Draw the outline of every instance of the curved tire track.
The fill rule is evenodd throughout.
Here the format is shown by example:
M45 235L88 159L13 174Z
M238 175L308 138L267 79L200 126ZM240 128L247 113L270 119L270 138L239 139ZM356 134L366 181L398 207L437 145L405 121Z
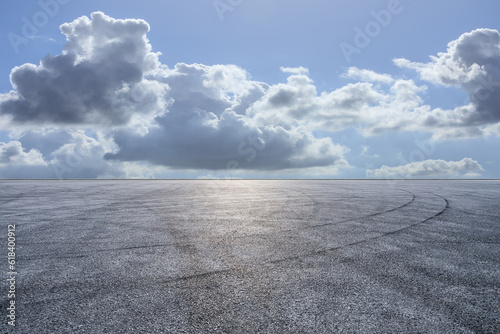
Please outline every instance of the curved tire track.
M318 256L322 256L332 252L359 245L399 233L414 227L425 223L443 214L449 207L449 201L445 198L432 192L432 194L442 199L445 204L441 210L430 217L416 223L414 223L399 229L381 234L377 236L360 240L336 247L326 248L305 254L286 257L281 259L265 261L255 264L248 264L231 268L191 274L163 281L163 283L174 283L187 280L205 278L220 274L230 273L236 271L240 271L244 269L259 268L269 264L278 264L290 261L299 261L303 259ZM385 211L388 212L393 212L410 204L415 201L416 196L410 192L413 196L411 201L397 208ZM350 221L360 220L361 219L371 217L382 214L383 213L378 213L355 219L349 220Z
M302 229L310 229L339 224L349 222L355 221L359 220L373 217L387 213L392 212L405 207L409 205L414 202L416 197L413 193L403 189L397 189L408 193L412 196L412 199L408 202L400 206L384 211L371 214L360 217L347 219L341 221L322 224L305 227Z
M449 207L449 201L444 197L434 193L431 193L444 201L444 206L440 211L425 219L398 229L375 236L335 247L321 249L306 254L296 255L274 260L263 261L259 263L242 265L227 269L208 271L200 273L196 273L171 279L163 282L164 283L172 283L180 281L184 281L190 279L195 279L236 271L240 271L246 268L258 268L270 264L277 264L290 261L295 261L310 257L326 255L328 253L359 245L399 233L425 223L443 214ZM410 192L403 189L399 189L412 194L412 199L407 203L395 208L379 213L373 214L358 218L348 220L343 222L360 220L386 213L394 212L409 205L414 202L417 196Z
M321 255L344 248L356 246L365 243L388 236L396 234L431 220L444 213L449 207L449 203L447 199L439 195L431 193L443 200L445 205L441 210L430 217L412 224L372 237L359 240L334 247L317 250L304 254L295 255L275 260L266 260L254 263L248 262L246 264L233 266L219 270L198 272L193 273L168 280L169 281L178 281L192 278L203 277L214 274L247 268L252 268L289 261L299 260L304 258ZM122 247L96 250L83 253L69 253L54 258L75 258L92 256L101 252L109 252L138 249L173 247L181 247L189 245L199 245L202 241L201 237L184 239L179 237L177 242L172 243L149 245L131 245L127 247ZM382 215L400 210L413 204L418 196L413 193L404 189L397 189L411 195L411 200L397 207L363 216L340 221L288 230L278 230L277 233L287 232L292 234L297 231L317 228L327 226L334 226L338 224L352 222ZM222 236L211 239L212 242L224 242L228 240L228 236ZM317 201L308 194L299 190L298 192L306 196L316 205ZM169 189L168 193L176 191L182 188L182 186L173 189ZM142 192L140 195L132 196L132 198L136 198L147 195ZM260 234L259 233L247 235L243 237L251 237ZM155 193L159 189L155 189L147 193ZM34 257L38 258L47 258L42 255ZM116 202L112 203L104 207L108 207ZM102 210L102 207L94 210ZM159 208L149 208L153 210ZM28 258L31 260L36 258ZM316 210L313 210L313 215Z

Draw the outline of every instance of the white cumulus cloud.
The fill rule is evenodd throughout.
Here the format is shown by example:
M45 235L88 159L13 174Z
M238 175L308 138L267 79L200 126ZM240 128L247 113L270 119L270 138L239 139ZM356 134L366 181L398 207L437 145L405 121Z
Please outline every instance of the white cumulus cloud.
M13 90L0 95L0 127L11 132L12 141L3 145L1 177L15 174L17 165L27 166L29 160L37 169L36 175L54 175L53 166L69 166L68 157L75 151L83 158L77 165L61 171L66 177L93 177L146 175L151 176L158 170L200 170L213 176L213 171L223 171L229 166L258 173L272 171L299 172L325 171L330 175L350 166L346 158L349 148L335 142L325 134L353 128L366 137L390 132L429 132L436 139L449 139L499 135L500 97L496 82L500 81L499 34L496 30L481 29L465 34L448 45L448 51L431 58L430 63L417 63L404 59L394 60L398 66L415 69L423 79L435 84L459 86L469 94L471 103L454 109L431 108L422 98L428 87L413 80L351 66L343 76L354 81L331 91L319 92L306 67L280 67L281 72L288 74L286 82L271 84L252 80L250 73L237 65L223 64L212 65L179 63L172 67L162 64L147 37L150 27L146 21L134 19L118 20L96 11L89 17L83 16L60 27L67 41L60 55L44 57L39 64L25 64L13 69L10 77Z
M152 52L146 34L149 30L149 26L144 20L116 20L100 12L92 13L92 20L84 16L70 23L63 24L60 29L66 36L67 42L61 54L56 57L49 55L42 59L39 65L25 64L12 70L10 78L14 91L0 97L0 113L11 117L13 122L19 124L49 124L74 125L125 124L136 114L154 114L164 112L165 102L164 96L169 86L150 78L160 66L157 53Z
M412 62L405 59L395 59L396 65L416 70L423 79L437 84L461 87L467 93L472 104L473 112L463 116L461 121L464 126L471 125L482 125L500 122L500 34L497 30L489 29L478 29L469 33L465 33L456 40L449 43L447 51L431 57L431 61L427 63Z
M394 80L391 75L387 74L380 74L373 71L364 69L360 69L356 67L350 67L344 75L344 77L350 78L363 81L370 82L380 82L386 84L390 84L394 82Z
M280 67L280 70L285 73L296 74L307 74L309 73L309 69L301 66L297 67L282 67L284 66Z
M406 164L401 166L391 167L384 165L381 168L372 170L370 169L366 171L367 177L387 178L398 177L408 178L431 177L435 177L439 176L450 177L463 176L468 177L480 175L479 173L483 170L482 166L476 161L470 158L465 158L459 161L428 160Z
M6 143L0 142L0 165L4 166L7 165L25 166L42 165L47 165L39 151L32 149L27 152L23 149L21 142L17 141L13 141Z
M267 84L251 80L249 73L235 65L176 64L172 69L160 63L146 36L150 26L144 21L134 19L118 20L96 11L90 18L84 16L62 25L61 30L68 40L61 55L45 57L39 65L25 64L12 70L11 79L14 90L0 97L0 113L10 117L13 125L51 125L78 130L60 136L60 147L50 143L51 134L43 138L38 145L47 141L41 149L52 155L51 161L59 162L58 157L78 148L99 157L100 161L90 160L97 166L95 170L81 169L81 175L104 175L108 164L143 162L175 169L223 170L237 163L242 169L257 170L277 170L322 167L340 168L348 165L343 154L349 150L327 138L316 138L309 129L297 125L284 127L278 122L260 123L247 111L271 89ZM77 128L101 130L103 135L98 139L109 141L112 145L103 145L94 138L81 139L78 134L84 134ZM308 73L307 68L281 68L285 73ZM277 96L276 103L282 103L286 96ZM31 134L25 134L24 140L32 142Z

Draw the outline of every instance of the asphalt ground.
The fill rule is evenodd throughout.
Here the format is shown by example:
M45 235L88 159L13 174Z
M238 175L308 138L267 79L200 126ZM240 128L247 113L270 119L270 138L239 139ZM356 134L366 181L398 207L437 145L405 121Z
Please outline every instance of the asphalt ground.
M0 269L3 276L0 287L2 331L8 333L375 333L500 333L500 181L440 180L387 181L365 180L311 180L111 181L5 181L0 181ZM8 226L15 225L15 279L9 281ZM9 305L15 300L15 327L8 325ZM15 298L7 297L13 287Z

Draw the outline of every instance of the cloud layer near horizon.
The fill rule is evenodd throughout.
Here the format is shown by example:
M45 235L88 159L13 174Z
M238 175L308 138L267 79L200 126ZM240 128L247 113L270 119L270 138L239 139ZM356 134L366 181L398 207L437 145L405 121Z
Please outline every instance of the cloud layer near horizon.
M24 167L25 173L45 177L54 173L54 166L68 166L61 161L73 150L78 152L81 162L70 169L76 177L121 177L128 174L128 168L138 162L173 169L204 170L221 170L232 168L259 171L301 170L320 168L329 176L349 167L346 157L349 148L333 142L330 137L316 135L316 131L335 132L355 127L365 137L389 132L418 131L430 133L434 139L447 139L498 135L500 126L499 95L496 84L500 79L500 34L495 30L481 29L465 34L448 45L448 51L430 59L430 63L414 63L405 59L395 59L396 65L416 70L422 79L434 84L458 86L469 95L471 103L452 110L433 108L425 104L420 95L428 88L411 80L351 67L343 76L355 81L330 92L319 93L306 68L281 67L281 71L288 74L287 82L272 85L252 80L248 72L235 65L178 64L170 68L160 62L147 37L149 26L146 21L134 19L117 20L97 11L89 18L84 16L60 27L67 40L61 55L44 57L39 65L25 64L12 70L10 79L14 90L0 96L0 125L5 129L16 129L12 134L13 141L0 144L0 177L11 177Z
M385 178L409 178L432 177L446 176L457 177L463 176L470 177L478 176L483 169L481 165L476 161L469 158L465 158L460 161L428 160L410 163L401 166L391 167L384 165L381 168L373 170L367 170L366 174L368 177Z

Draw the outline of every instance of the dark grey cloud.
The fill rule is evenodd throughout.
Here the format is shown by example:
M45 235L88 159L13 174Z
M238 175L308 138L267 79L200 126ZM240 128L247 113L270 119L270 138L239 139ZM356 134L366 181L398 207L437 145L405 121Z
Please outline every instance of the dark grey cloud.
M106 154L105 158L109 160L130 161L146 161L153 164L167 166L173 169L192 169L223 170L237 161L240 168L254 170L273 170L316 167L330 167L334 170L348 165L344 157L347 148L335 144L329 139L319 139L314 137L309 130L290 127L285 129L277 124L260 124L248 114L248 108L264 97L269 88L266 84L251 80L249 75L245 70L233 65L220 65L208 66L200 64L187 64L179 63L172 69L163 68L163 72L156 73L155 79L169 85L170 89L167 95L169 102L166 112L156 117L145 133L139 132L132 128L123 128L113 132L112 137L119 149L115 152Z
M294 92L285 90L281 90L269 98L269 101L272 106L276 107L280 107L285 106L283 107L289 106L294 102L294 98L295 96Z
M447 53L440 54L427 64L415 63L402 59L395 61L398 65L416 69L424 79L443 85L458 85L469 93L472 104L452 110L432 109L419 96L427 87L418 85L412 80L405 80L367 70L349 68L344 77L362 81L351 83L332 91L319 93L306 68L280 68L289 75L286 82L272 85L252 80L248 72L235 65L176 64L172 69L160 63L147 38L149 26L144 20L116 20L99 12L60 26L67 42L61 55L44 57L39 65L27 64L14 68L11 74L13 91L0 95L0 114L3 123L6 117L17 134L14 141L2 144L0 175L8 170L38 168L43 175L56 166L61 167L65 177L133 176L143 162L149 168L208 170L223 170L237 162L241 169L259 171L318 168L331 175L348 166L345 155L349 148L334 143L330 138L320 138L314 134L323 131L337 132L352 127L367 136L394 131L426 131L447 138L478 136L498 131L494 128L482 129L486 125L497 125L499 120L498 67L499 40L497 31L483 29L466 34L450 44Z
M14 123L51 124L95 124L119 125L127 123L134 114L147 114L157 112L164 104L163 98L169 86L146 78L160 66L156 54L151 52L151 47L146 37L149 27L145 21L137 20L115 20L99 12L92 14L92 21L86 17L80 18L71 23L63 24L60 29L68 38L62 55L54 56L48 55L37 65L27 64L14 68L11 73L11 82L15 92L0 102L0 114L11 116Z
M45 157L49 157L51 153L57 150L65 144L71 142L72 138L71 133L64 129L48 128L42 128L38 129L34 129L27 131L23 131L13 135L21 142L22 146L25 151L35 150L41 153Z
M114 132L113 139L120 149L115 153L106 154L108 160L135 161L146 161L176 169L198 169L221 170L226 169L231 161L238 161L242 168L256 170L272 170L326 166L344 167L348 165L344 158L345 148L334 144L329 140L315 138L307 131L297 129L287 130L278 126L259 126L250 118L235 111L242 102L236 91L232 101L220 96L214 96L212 90L213 82L208 78L211 67L204 67L205 73L197 73L203 79L182 77L182 81L177 80L178 73L170 73L174 78L164 78L173 88L169 95L173 101L165 114L155 119L156 127L150 127L147 134L136 133L130 129L122 129ZM256 88L251 83L248 90L239 92L244 98L252 95ZM206 86L198 86L192 81L203 81ZM185 94L190 91L189 87L195 87L195 93ZM180 66L177 70L184 72L184 66Z
M223 116L215 128L210 129L198 122L200 114L194 111L182 119L174 119L167 117L161 120L162 127L143 136L122 131L115 134L114 139L120 148L116 154L106 154L106 159L126 161L147 161L155 164L168 166L175 169L198 169L223 170L230 167L230 162L237 161L240 168L252 170L275 170L299 168L335 166L336 168L349 166L344 158L345 148L334 144L328 140L318 143L317 139L307 134L293 135L281 128L273 129L265 129L262 133L257 129L249 127L241 123L231 115ZM196 120L197 126L192 126L193 116Z
M200 169L221 170L234 160L240 161L242 168L257 170L272 170L315 167L330 167L334 170L348 165L343 155L348 150L328 139L316 139L308 128L294 126L282 127L279 123L260 124L247 112L255 103L264 98L271 86L252 80L246 71L234 65L178 64L171 69L160 63L146 37L149 27L145 20L116 20L98 12L61 26L61 30L66 36L67 42L61 55L45 57L39 65L25 64L12 70L11 79L14 91L0 97L0 113L11 117L13 125L79 126L85 128L99 128L107 133L100 138L106 138L114 145L107 145L107 153L101 148L93 153L105 157L104 164L114 161L135 162L144 161L174 169ZM47 133L29 132L20 137L25 149L38 151L47 163L57 161L58 153L68 149L67 144L75 140L66 130L53 129ZM299 86L309 84L307 89L316 91L305 74L307 69L282 68L286 72L293 73L290 86L284 85L274 91L284 90L269 102L281 105L300 105L310 92L301 90Z
M459 86L468 94L474 109L471 113L462 118L462 126L476 126L500 122L500 34L497 30L489 29L478 29L469 33L465 33L456 40L449 43L447 51L432 57L430 63L418 63L398 58L395 63L400 66L414 69L420 74L421 78L438 84Z
M1 143L0 146L0 163L8 163L19 157L24 153L21 146L19 142L11 142L9 143Z

